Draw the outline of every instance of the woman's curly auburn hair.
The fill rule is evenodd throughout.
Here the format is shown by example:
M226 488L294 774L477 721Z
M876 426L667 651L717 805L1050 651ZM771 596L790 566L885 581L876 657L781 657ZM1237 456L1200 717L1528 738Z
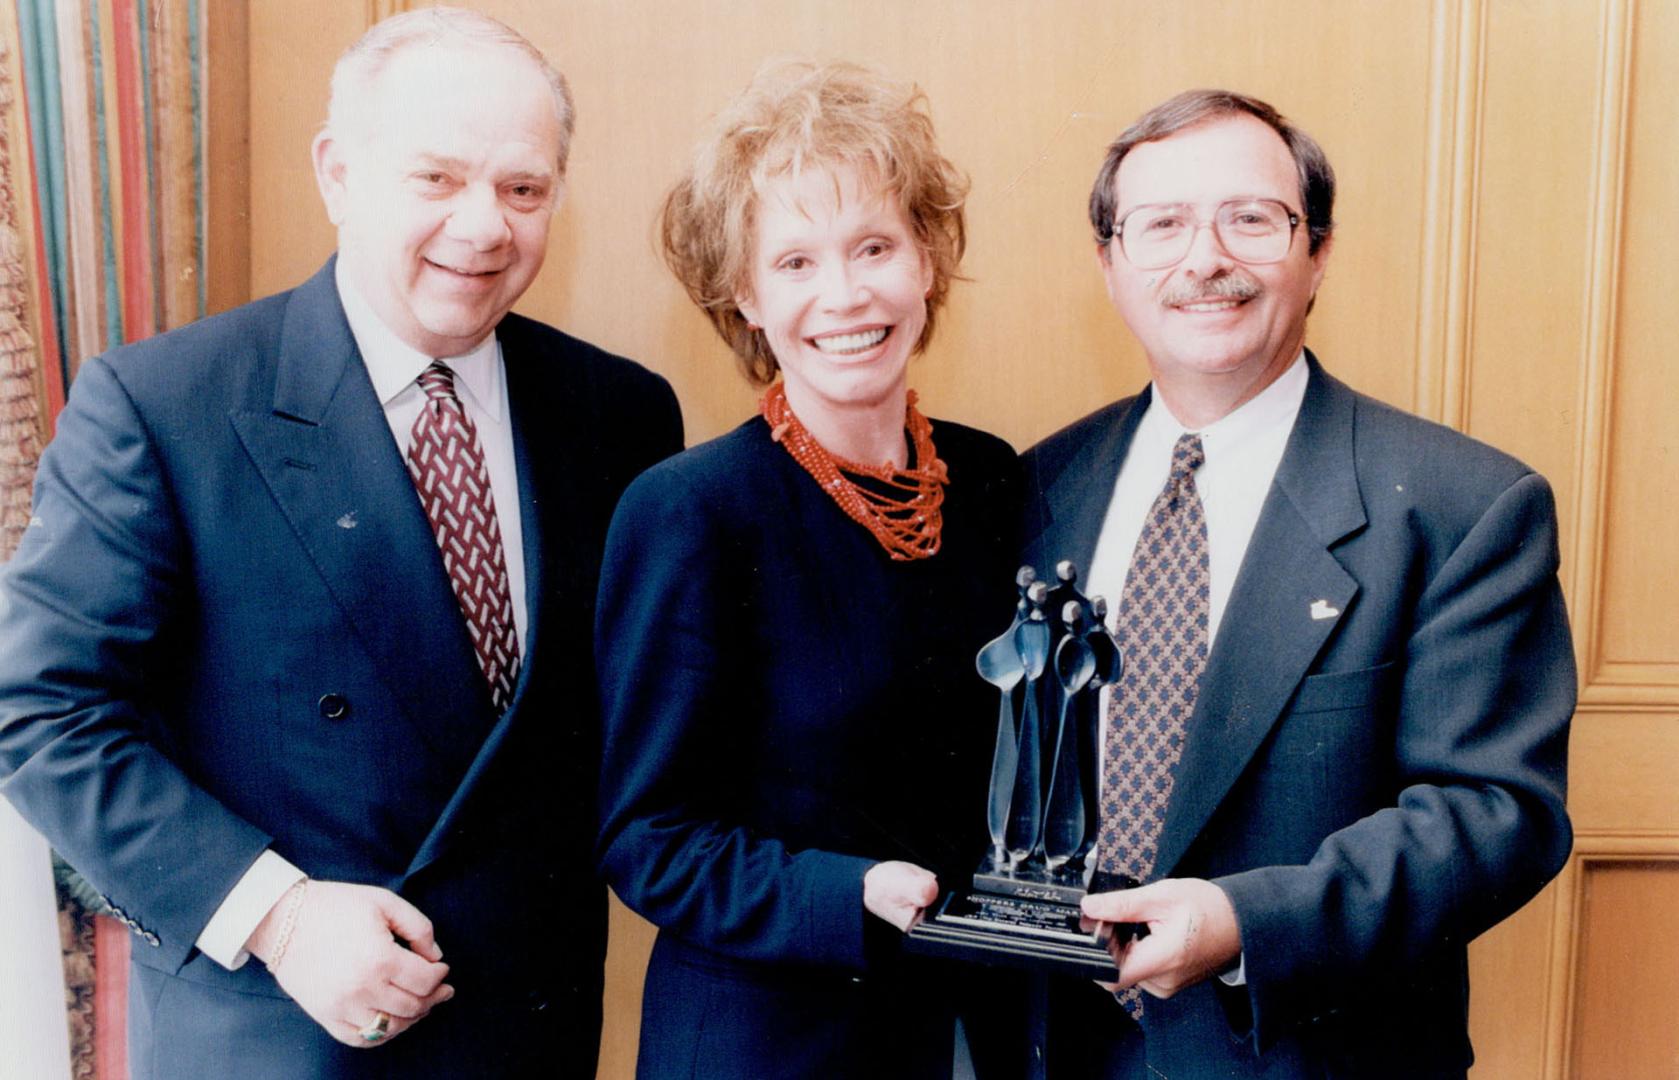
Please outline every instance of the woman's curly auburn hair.
M750 328L735 299L749 290L756 206L769 181L809 169L856 168L900 201L914 236L934 274L927 300L927 320L915 350L924 349L965 248L964 204L969 182L938 150L925 95L917 86L894 81L855 64L782 61L767 65L714 120L686 172L666 195L659 217L660 240L666 262L733 351L748 381L761 386L773 382L779 366L763 334Z

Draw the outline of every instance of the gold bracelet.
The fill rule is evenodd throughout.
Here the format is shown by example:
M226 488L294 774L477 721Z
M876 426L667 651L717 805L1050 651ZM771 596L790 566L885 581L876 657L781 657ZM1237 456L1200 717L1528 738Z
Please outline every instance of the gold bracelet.
M289 900L276 941L274 948L266 964L269 971L274 971L281 962L295 930L299 913L309 879L306 876L288 889Z

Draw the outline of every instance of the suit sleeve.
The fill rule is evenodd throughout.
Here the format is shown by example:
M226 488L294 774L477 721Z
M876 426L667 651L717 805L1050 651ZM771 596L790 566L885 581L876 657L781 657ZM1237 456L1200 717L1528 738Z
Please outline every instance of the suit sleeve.
M268 836L224 807L185 775L164 750L168 718L147 707L148 685L180 676L169 660L171 636L180 632L190 573L190 553L176 522L168 481L140 415L109 365L97 357L85 363L38 472L33 515L0 592L0 789L61 854L101 891L166 962L180 966L223 897L270 842Z
M684 449L684 425L680 404L668 381L654 372L636 366L601 385L596 406L613 410L607 426L613 467L618 468L615 496L648 468Z
M1306 865L1263 867L1216 880L1232 900L1241 929L1255 1039L1261 1049L1289 1027L1349 1007L1364 994L1401 992L1409 969L1422 959L1460 948L1531 898L1559 870L1570 848L1571 832L1564 805L1567 732L1576 697L1575 666L1557 574L1557 528L1551 493L1543 478L1529 472L1500 494L1423 588L1403 662L1393 751L1399 792L1396 803L1328 836Z
M652 463L681 452L685 444L684 422L679 402L668 382L660 377L657 396L664 416L656 429L662 433L662 439L654 448L655 456Z
M750 693L741 611L730 583L735 543L716 526L718 513L690 492L676 467L648 473L625 494L609 533L598 604L596 649L604 724L600 858L605 877L623 901L650 921L706 948L750 960L859 968L865 966L862 877L873 861L819 850L792 851L777 838L756 833L731 811L735 779L754 757L749 726L731 722L731 705Z

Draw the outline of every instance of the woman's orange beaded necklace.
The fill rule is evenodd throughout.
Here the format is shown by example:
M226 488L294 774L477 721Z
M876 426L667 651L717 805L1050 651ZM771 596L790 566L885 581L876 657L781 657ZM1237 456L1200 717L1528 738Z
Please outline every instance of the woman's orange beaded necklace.
M941 548L943 488L948 481L946 464L938 458L931 436L932 425L916 408L916 392L908 392L905 424L914 449L915 468L906 470L890 464L870 466L837 458L820 445L797 418L786 401L784 384L778 382L764 393L759 409L770 427L772 440L780 443L847 515L867 529L896 562L932 557ZM846 473L872 480L894 491L891 495L855 483Z

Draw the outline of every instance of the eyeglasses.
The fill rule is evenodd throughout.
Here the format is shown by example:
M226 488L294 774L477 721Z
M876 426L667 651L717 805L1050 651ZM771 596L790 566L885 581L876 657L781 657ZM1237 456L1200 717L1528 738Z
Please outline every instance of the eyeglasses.
M1189 204L1152 204L1135 207L1116 223L1112 233L1126 259L1139 270L1157 270L1175 265L1189 253L1199 228L1210 225L1221 247L1235 260L1250 264L1276 263L1285 258L1291 246L1294 229L1300 224L1300 217L1282 202L1268 199L1237 199L1220 203L1211 222L1200 221Z

